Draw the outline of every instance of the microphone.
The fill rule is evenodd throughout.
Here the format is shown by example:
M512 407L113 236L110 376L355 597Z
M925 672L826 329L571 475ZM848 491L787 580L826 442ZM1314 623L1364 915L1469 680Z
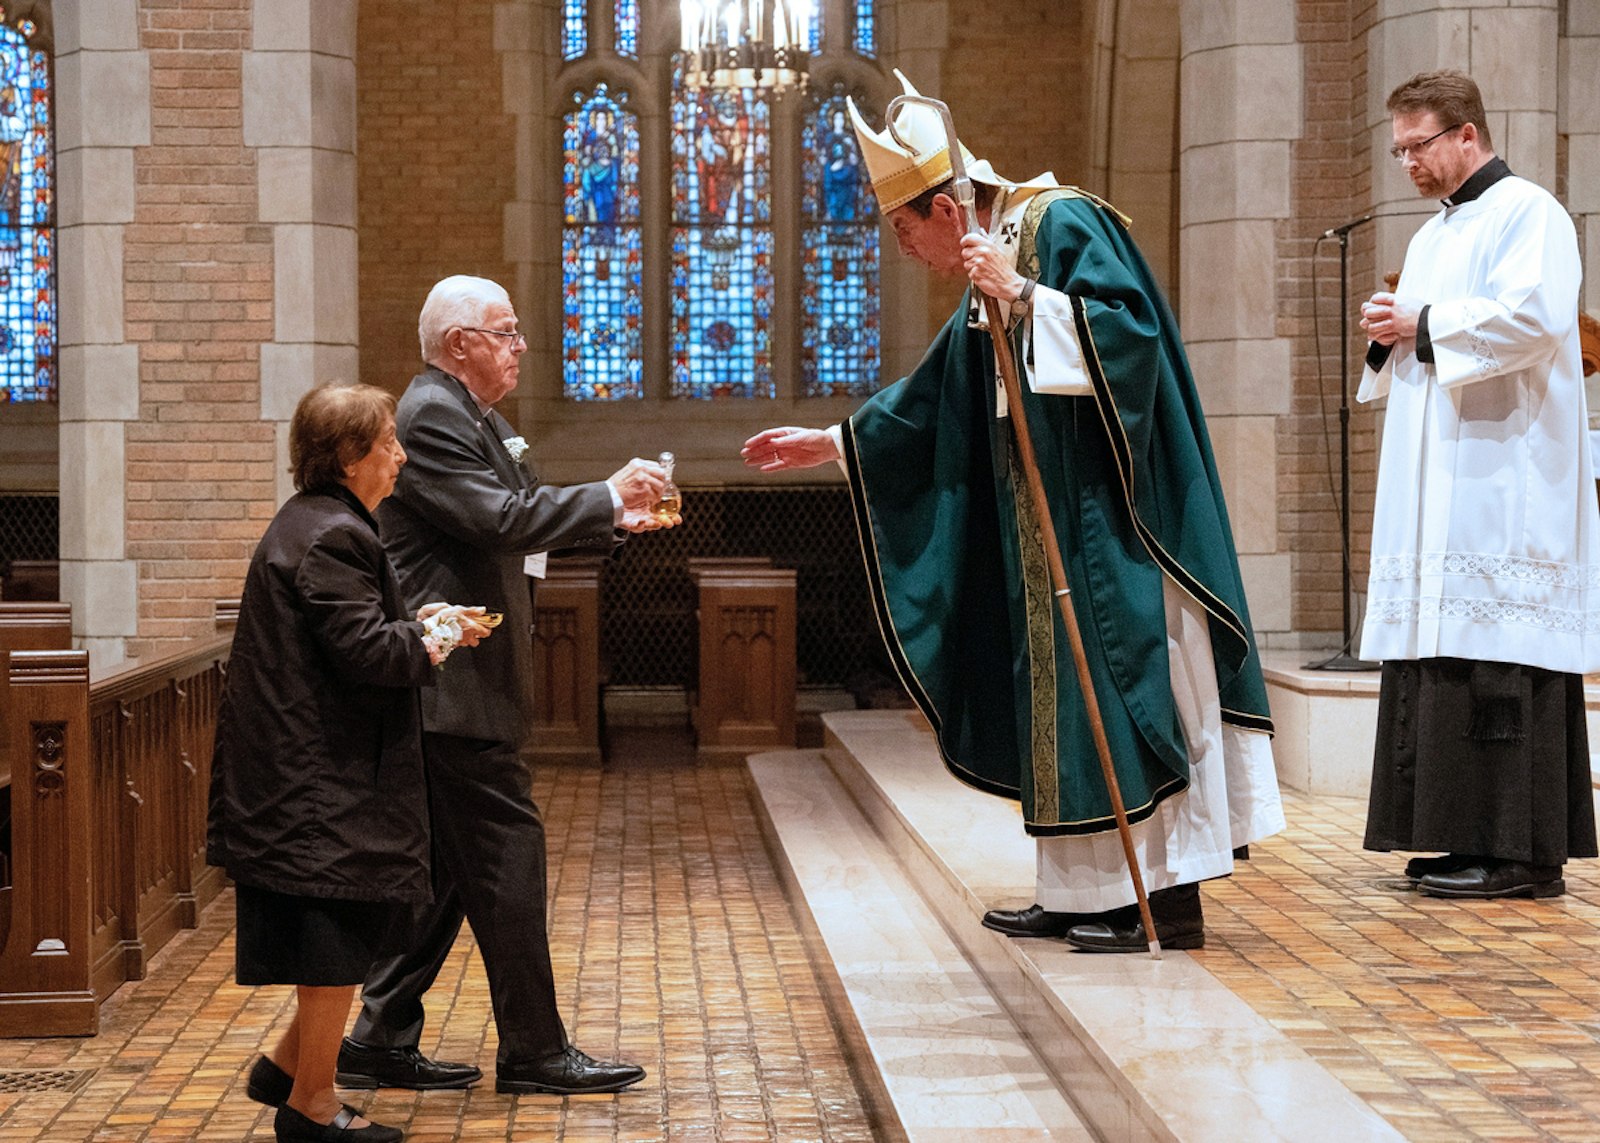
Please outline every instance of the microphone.
M1322 236L1325 239L1345 236L1358 227L1373 220L1376 216L1372 214L1368 214L1337 227L1331 228L1325 231Z

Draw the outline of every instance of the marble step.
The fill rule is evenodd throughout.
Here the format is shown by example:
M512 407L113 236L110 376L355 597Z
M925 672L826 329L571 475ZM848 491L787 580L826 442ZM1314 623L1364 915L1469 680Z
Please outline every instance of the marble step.
M950 934L1095 1133L1104 1139L1237 1143L1256 1141L1398 1140L1402 1137L1372 1109L1184 952L1167 951L1158 962L1147 955L1099 956L1075 953L1061 941L1011 940L981 927L981 915L989 907L1016 907L1031 902L1035 857L1015 803L973 791L949 776L938 760L932 734L919 714L908 711L856 711L825 715L825 753L833 771Z
M880 1137L922 1143L1012 1143L1095 1139L1035 1054L837 780L819 751L783 751L752 756L748 762L796 911L809 929L837 1017L847 1024L856 1068Z

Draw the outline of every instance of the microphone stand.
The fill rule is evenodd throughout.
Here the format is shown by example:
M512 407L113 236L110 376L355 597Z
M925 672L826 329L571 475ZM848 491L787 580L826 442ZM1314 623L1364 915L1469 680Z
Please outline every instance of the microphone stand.
M1340 320L1340 404L1339 408L1341 489L1340 506L1342 575L1341 581L1343 640L1335 654L1326 659L1305 664L1305 669L1320 670L1370 671L1379 669L1379 663L1362 660L1350 653L1353 636L1352 609L1352 578L1350 562L1350 422L1348 345L1348 248L1350 232L1376 217L1370 214L1324 232L1323 238L1336 238L1339 244Z

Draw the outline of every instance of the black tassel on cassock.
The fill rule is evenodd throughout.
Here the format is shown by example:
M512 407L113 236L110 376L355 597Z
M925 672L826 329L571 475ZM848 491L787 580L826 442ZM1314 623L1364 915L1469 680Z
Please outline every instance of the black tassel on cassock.
M1523 716L1526 703L1523 672L1513 665L1482 662L1473 665L1469 685L1472 703L1472 712L1466 736L1474 741L1486 743L1494 742L1521 743L1525 737Z

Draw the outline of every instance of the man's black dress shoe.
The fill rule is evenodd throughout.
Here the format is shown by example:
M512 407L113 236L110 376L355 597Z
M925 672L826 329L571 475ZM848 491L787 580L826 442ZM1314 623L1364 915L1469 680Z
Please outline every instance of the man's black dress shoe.
M1421 857L1409 859L1405 867L1404 875L1414 883L1423 877L1431 874L1452 873L1484 860L1478 856L1457 854L1444 854L1433 857Z
M632 1064L596 1061L570 1044L563 1050L538 1060L501 1063L497 1071L496 1092L506 1094L546 1094L569 1095L604 1093L620 1091L644 1078L645 1069Z
M1424 894L1437 897L1483 899L1509 897L1546 898L1564 895L1565 885L1560 866L1545 866L1480 857L1475 863L1452 872L1427 874L1418 881L1418 891Z
M1027 938L1062 938L1075 925L1098 919L1102 915L1046 911L1038 903L1021 910L990 909L982 919L983 926L1012 937Z
M400 1143L405 1134L398 1128L371 1122L359 1129L347 1126L361 1114L346 1104L330 1123L325 1125L308 1118L286 1104L278 1109L274 1123L277 1143Z
M1198 884L1190 883L1149 893L1149 903L1161 947L1172 950L1201 948L1204 944L1203 916ZM1077 949L1090 952L1118 953L1147 951L1150 945L1136 904L1106 913L1102 919L1073 926L1064 938Z
M283 1106L289 1098L293 1085L293 1078L276 1065L268 1056L262 1055L255 1062L250 1071L247 1082L246 1093L251 1100L275 1108Z
M340 1048L335 1079L338 1085L360 1089L391 1087L418 1090L437 1090L467 1088L482 1077L481 1069L468 1064L430 1060L413 1047L387 1049L366 1045L346 1036Z

